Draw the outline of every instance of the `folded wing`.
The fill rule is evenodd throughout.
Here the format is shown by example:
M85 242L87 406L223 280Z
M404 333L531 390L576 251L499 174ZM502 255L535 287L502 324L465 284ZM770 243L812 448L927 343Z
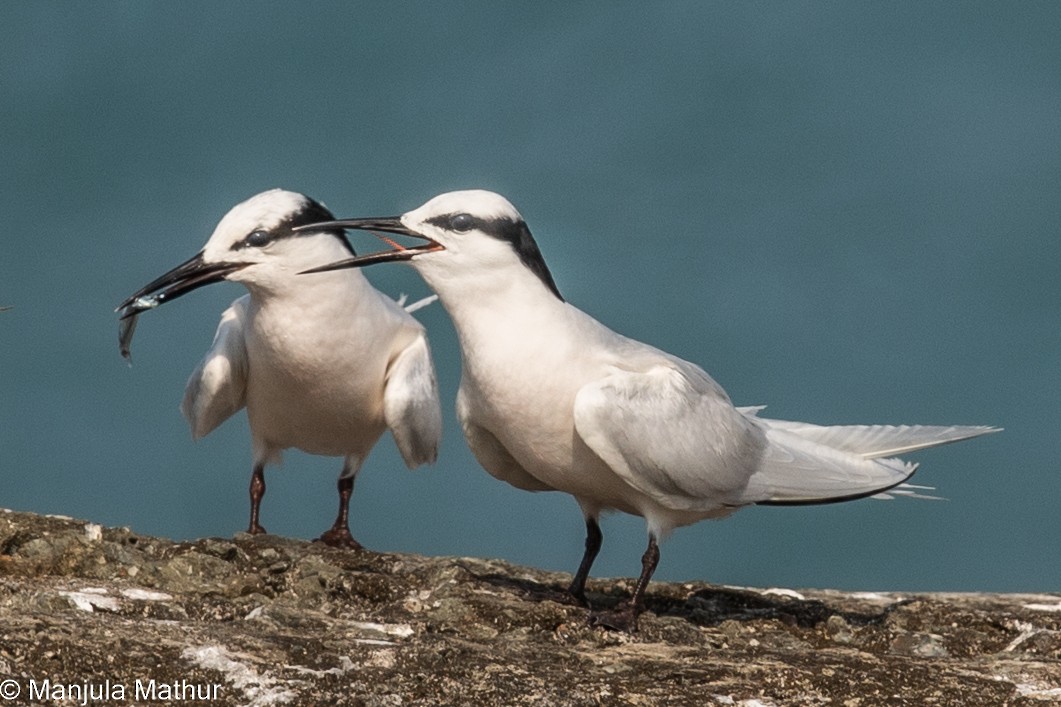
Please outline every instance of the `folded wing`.
M582 388L575 399L575 429L588 446L629 484L668 509L696 512L752 504L819 504L883 495L890 490L897 495L916 496L907 482L918 466L890 456L971 438L998 430L989 427L852 425L828 427L756 417L759 408L734 408L717 388L676 367L658 366L646 372L619 371Z
M212 346L188 380L181 406L181 412L190 425L194 439L198 439L209 433L224 421L244 407L246 400L247 357L244 334L246 311L250 296L246 295L235 301L222 315Z
M619 371L583 387L576 396L574 407L575 430L585 443L629 484L664 507L680 511L707 512L736 504L765 451L766 439L759 427L737 410L711 381L701 381L672 366L658 365L645 372Z
M407 466L411 468L435 461L441 436L441 416L436 377L426 336L421 330L420 335L396 356L389 366L386 374L384 392L384 419Z

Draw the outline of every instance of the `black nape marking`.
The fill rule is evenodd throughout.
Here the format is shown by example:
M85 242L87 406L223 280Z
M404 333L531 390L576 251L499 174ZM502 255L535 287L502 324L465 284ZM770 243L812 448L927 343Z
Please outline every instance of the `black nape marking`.
M559 300L564 301L554 281L534 238L525 222L521 219L514 220L505 216L492 219L484 219L464 213L435 216L426 222L441 228L458 232L466 232L474 229L510 244L523 264L535 274Z
M302 208L293 213L271 230L267 231L260 229L254 231L233 245L230 250L238 250L248 247L262 247L272 242L286 238L304 236L323 232L331 235L340 241L351 256L356 256L356 252L348 240L344 230L339 228L314 230L297 232L293 229L301 226L330 221L335 221L335 216L325 206L311 198L305 196L306 202Z

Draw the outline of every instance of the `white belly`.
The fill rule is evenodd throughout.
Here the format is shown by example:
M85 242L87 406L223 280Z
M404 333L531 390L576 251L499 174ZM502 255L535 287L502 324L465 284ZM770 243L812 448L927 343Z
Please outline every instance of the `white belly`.
M365 457L384 431L383 398L386 371L393 354L405 345L406 332L401 319L381 312L379 316L356 316L349 301L341 303L336 312L307 312L303 318L280 317L263 308L255 312L247 332L248 365L247 408L251 430L256 442L272 452L293 447L315 455Z
M574 426L573 408L575 395L584 381L599 373L589 370L578 370L568 358L564 367L548 365L548 355L545 360L526 361L509 369L510 375L485 374L466 368L461 385L466 401L466 418L474 424L490 432L526 472L548 487L574 495L579 500L641 516L647 499L613 472L578 436Z
M252 377L248 386L247 409L250 426L255 437L271 449L297 448L308 453L329 456L366 455L385 430L382 411L382 376L366 376L365 383L376 383L372 386L354 385L349 380L331 379L330 385L320 385L325 376L314 377L309 381L286 370L251 361Z

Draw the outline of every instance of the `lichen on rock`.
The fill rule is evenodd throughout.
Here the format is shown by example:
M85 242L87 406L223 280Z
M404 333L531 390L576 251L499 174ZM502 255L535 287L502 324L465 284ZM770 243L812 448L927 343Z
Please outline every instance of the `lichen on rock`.
M135 690L153 680L155 691L219 686L214 697L196 704L514 705L1040 705L1061 700L1061 596L980 594L855 594L832 591L759 590L694 583L653 583L636 636L589 627L585 610L560 600L571 577L491 560L349 551L267 535L175 542L66 518L0 511L0 684L9 679L26 695L31 681L124 687L130 705ZM589 583L589 600L600 607L615 604L625 596L621 582L597 579Z

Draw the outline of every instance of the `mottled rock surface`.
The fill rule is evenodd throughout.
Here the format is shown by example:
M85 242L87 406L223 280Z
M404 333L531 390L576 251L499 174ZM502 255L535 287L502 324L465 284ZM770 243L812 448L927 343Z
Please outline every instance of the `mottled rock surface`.
M585 610L559 601L570 576L474 558L438 558L342 550L271 536L174 542L69 519L0 511L0 695L9 704L80 704L315 705L827 705L1061 705L1061 595L929 594L848 594L831 591L758 590L698 584L652 583L639 634L629 636L587 626ZM591 580L588 597L597 606L613 605L630 593L630 581Z

